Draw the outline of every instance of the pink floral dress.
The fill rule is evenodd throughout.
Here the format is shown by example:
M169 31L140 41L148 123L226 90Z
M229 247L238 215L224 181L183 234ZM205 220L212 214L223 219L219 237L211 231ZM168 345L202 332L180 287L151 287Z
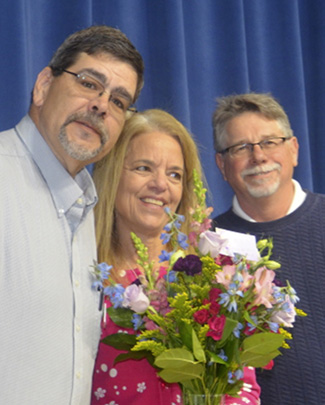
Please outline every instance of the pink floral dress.
M114 364L115 358L122 352L101 342L99 346L93 377L93 384L91 402L92 405L144 405L148 404L163 405L175 405L182 404L182 399L181 390L178 384L169 384L163 381L157 374L156 370L150 365L146 359L138 360L128 360ZM254 369L245 368L244 373L244 384L241 394L241 398L236 398L226 397L225 405L237 405L258 404L259 400L260 388L256 382ZM102 325L102 334L101 339L109 335L117 333L125 333L134 334L135 330L118 327L111 319L107 318L106 323ZM134 270L130 275L129 280L131 282L134 274ZM111 305L109 301L105 301L107 306Z

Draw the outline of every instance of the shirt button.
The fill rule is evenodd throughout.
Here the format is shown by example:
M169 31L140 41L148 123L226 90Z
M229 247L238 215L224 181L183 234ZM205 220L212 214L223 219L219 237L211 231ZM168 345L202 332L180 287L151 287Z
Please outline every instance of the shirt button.
M79 379L81 378L81 373L79 372L76 373L76 378Z
M79 325L76 325L76 331L79 332L80 332L80 328L81 329Z
M75 286L78 287L80 286L80 283L77 279L75 282Z
M82 198L78 198L77 200L77 204L82 205L83 201L83 199Z

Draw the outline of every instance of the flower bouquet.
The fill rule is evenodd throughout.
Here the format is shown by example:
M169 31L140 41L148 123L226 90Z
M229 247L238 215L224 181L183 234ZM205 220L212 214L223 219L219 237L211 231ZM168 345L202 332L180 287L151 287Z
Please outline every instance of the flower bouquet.
M242 385L243 367L264 367L280 353L279 347L288 347L286 340L293 338L284 328L293 326L295 315L304 313L295 308L298 297L288 281L286 286L276 285L275 270L281 265L270 259L272 248L272 240L262 240L253 245L257 252L256 260L250 260L248 256L231 251L229 241L219 233L209 231L210 225L209 215L212 209L205 209L205 189L195 173L195 181L198 204L191 212L193 220L190 234L186 235L180 231L183 216L166 211L170 219L162 235L163 243L169 242L173 247L172 252L162 251L160 261L169 263L155 273L153 261L149 263L147 249L136 235L131 235L138 253L138 265L142 270L135 282L125 288L113 282L110 273L111 267L104 263L94 265L95 287L102 289L104 294L109 297L112 305L106 312L118 326L136 329L136 335L120 334L107 336L103 342L125 352L116 358L116 362L131 359L146 358L158 371L159 376L167 382L180 384L186 399L194 395L205 400L196 403L219 404L223 395L237 396ZM185 254L190 244L194 254Z

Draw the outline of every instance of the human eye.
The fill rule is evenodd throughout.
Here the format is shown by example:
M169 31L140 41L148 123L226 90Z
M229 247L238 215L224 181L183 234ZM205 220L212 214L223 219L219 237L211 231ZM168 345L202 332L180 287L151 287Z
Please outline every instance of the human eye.
M102 92L103 90L103 86L98 81L91 77L86 75L80 75L77 79L78 82L84 89L96 92Z
M146 165L138 165L140 166L136 166L134 170L140 172L148 172L150 171L150 167Z
M171 171L169 175L173 180L177 181L181 181L182 179L182 175L181 173L176 171L172 171L172 173Z
M230 148L231 154L236 155L244 154L245 152L249 150L249 144L245 143L237 145L236 145Z
M272 148L278 145L279 141L278 139L274 138L272 139L266 139L261 142L262 147L268 149L268 148Z
M121 111L126 111L128 107L128 102L123 97L119 96L113 94L113 95L110 96L109 101L113 103L117 108L123 110Z

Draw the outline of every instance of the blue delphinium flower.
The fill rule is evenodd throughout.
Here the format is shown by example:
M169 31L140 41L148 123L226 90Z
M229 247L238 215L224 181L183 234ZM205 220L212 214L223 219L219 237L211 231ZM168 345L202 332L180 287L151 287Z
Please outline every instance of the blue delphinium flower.
M133 325L134 330L138 330L140 328L143 323L142 317L138 314L133 314L132 320L131 321Z
M92 288L98 291L104 290L103 289L103 280L107 280L109 276L112 266L109 266L107 263L103 262L104 263L97 264L94 266L95 270L91 272L96 278L96 279L92 284Z
M164 278L167 282L171 283L173 283L177 282L177 272L172 270L170 271L166 274L165 273Z
M109 286L104 289L104 294L108 296L110 299L115 309L119 307L122 307L122 305L124 298L124 293L125 289L121 284L117 284L113 286Z
M243 325L239 322L238 322L237 326L234 328L233 333L236 338L239 338L240 336L240 330L243 329Z
M279 327L278 323L269 321L267 321L267 325L268 324L271 331L275 333L277 333L279 328Z
M180 232L179 232L177 236L177 240L179 245L180 245L181 248L186 249L188 248L187 237L184 233Z
M228 311L233 312L231 311L237 312L237 306L236 295L243 297L243 292L239 290L238 290L237 286L238 287L236 283L230 283L229 288L226 293L224 293L220 294L221 299L218 303L227 307Z
M235 383L243 377L243 371L240 369L238 369L234 372L229 371L228 374L228 383L233 384Z
M282 287L274 286L273 287L273 295L276 300L277 303L280 303L285 301L285 292L284 292Z
M256 328L255 324L256 325L258 324L258 320L257 316L253 315L250 316L252 320L255 323L253 324L248 322L247 324L248 330L248 332L251 332L256 329Z
M172 234L170 233L162 233L160 236L161 241L162 239L162 244L166 244L170 241Z
M99 264L98 263L97 267L100 272L100 276L102 280L104 280L108 279L110 272L110 271L112 268L112 266L107 264L108 263L103 262Z
M225 353L223 349L221 349L218 355L220 358L226 362L228 361L228 358Z
M98 279L94 281L91 286L92 288L93 289L97 291L101 291L103 288L103 284L101 280Z
M294 304L296 304L300 300L296 293L295 289L292 287L291 286L289 282L287 280L287 294L289 295L290 301Z
M160 255L159 256L159 262L162 262L169 261L170 258L174 252L167 252L166 250L162 250Z

